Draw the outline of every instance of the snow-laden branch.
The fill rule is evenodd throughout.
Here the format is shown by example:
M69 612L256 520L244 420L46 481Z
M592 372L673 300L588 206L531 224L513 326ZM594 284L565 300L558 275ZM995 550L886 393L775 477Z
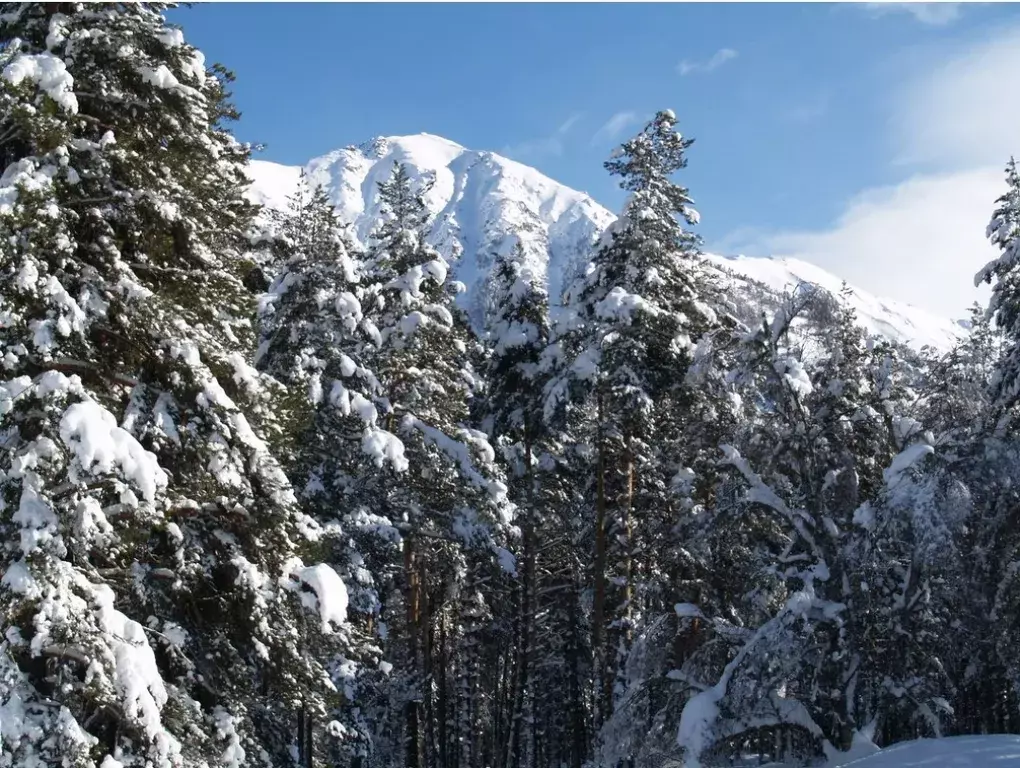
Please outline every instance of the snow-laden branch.
M815 555L819 564L824 563L824 558L814 538L807 528L804 512L792 510L751 468L748 461L731 445L722 445L721 449L724 455L723 463L734 467L741 473L749 487L746 496L747 501L761 504L773 510L790 523Z
M717 683L691 698L682 711L676 742L684 751L684 764L686 768L702 768L701 756L721 739L750 728L767 725L788 724L802 727L820 738L823 732L811 716L804 705L795 699L782 697L775 691L769 692L769 701L773 704L774 712L767 717L745 718L719 723L721 713L720 706L737 671L757 645L782 626L791 617L815 615L832 619L845 606L818 599L815 595L813 586L809 583L801 590L793 594L776 616L761 626L743 646L726 666Z
M502 482L488 478L476 468L471 453L471 449L466 443L452 438L440 430L429 425L412 415L407 415L402 422L405 430L415 429L432 445L458 464L465 478L475 486L489 494L496 502L506 498L507 488ZM477 436L473 434L468 436L471 442L478 443ZM489 453L493 450L486 443Z

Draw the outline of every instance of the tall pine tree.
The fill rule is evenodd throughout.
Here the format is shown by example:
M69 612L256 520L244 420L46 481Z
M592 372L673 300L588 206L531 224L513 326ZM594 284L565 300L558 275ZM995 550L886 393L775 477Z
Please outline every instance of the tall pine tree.
M402 722L392 730L402 734L405 766L420 766L434 760L433 745L446 740L427 731L436 721L426 715L444 707L468 713L445 736L471 752L478 710L473 686L479 663L473 636L449 636L455 652L437 687L430 672L441 627L448 614L457 625L465 615L484 616L487 608L478 602L480 581L493 577L494 561L514 572L513 558L503 545L510 523L505 484L498 478L494 452L485 434L470 426L471 402L483 382L472 361L476 345L463 314L456 308L446 260L424 242L428 216L423 187L416 189L404 165L397 164L391 177L378 187L384 213L368 255L364 307L378 331L378 344L369 364L384 391L379 410L383 425L402 439L409 470L399 475L385 468L371 480L376 507L402 533L403 567L396 591L385 602L384 614L404 691L395 696L393 709L402 712Z
M993 245L999 248L1000 255L988 263L975 277L975 284L994 282L989 310L1006 336L1006 348L992 385L994 406L1001 420L997 430L1001 433L1014 418L1013 410L1020 396L1020 178L1015 161L1012 157L1006 167L1006 192L999 197L986 233Z
M0 764L166 766L219 761L277 763L289 754L293 708L300 699L322 713L332 685L310 642L344 621L345 592L334 572L301 565L316 531L297 508L291 488L259 432L271 422L249 360L254 345L251 296L243 285L245 236L255 209L241 198L248 152L222 126L236 115L226 93L229 72L206 68L202 55L165 22L160 5L4 4L0 9L0 126L4 169L0 186L0 475L0 623L0 716L5 722ZM322 609L304 634L304 604Z
M674 113L663 110L605 164L630 195L620 219L604 235L585 274L569 289L566 299L571 315L555 344L569 362L549 386L550 398L591 415L589 442L593 449L594 539L592 645L597 670L595 676L596 728L607 718L623 683L618 678L639 612L642 575L634 558L641 548L652 554L656 545L645 537L654 526L650 517L669 509L667 466L684 458L662 455L666 446L677 448L677 430L695 395L686 378L698 341L718 323L715 313L707 304L708 280L698 253L698 238L683 225L698 221L687 190L673 181L673 175L686 166L686 151L692 142L677 131Z

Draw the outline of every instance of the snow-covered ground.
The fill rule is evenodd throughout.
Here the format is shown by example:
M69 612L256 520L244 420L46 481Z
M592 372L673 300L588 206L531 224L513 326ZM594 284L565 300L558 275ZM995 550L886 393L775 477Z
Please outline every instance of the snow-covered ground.
M350 224L353 235L364 243L379 212L378 182L387 178L395 162L404 162L413 178L432 182L426 201L435 218L429 240L453 264L453 277L468 287L458 301L480 327L489 306L488 280L495 257L521 241L533 272L545 279L554 304L562 288L590 254L590 246L616 217L586 194L564 186L532 168L491 152L470 150L439 136L423 134L374 139L361 145L340 149L310 161L303 167L312 183L325 187L341 218ZM851 300L860 322L869 332L919 348L925 344L946 350L966 331L956 322L899 302L884 300L856 289ZM734 284L734 295L753 295L752 282L776 293L808 282L837 293L843 281L815 265L794 259L708 255L709 261ZM296 187L301 169L263 161L252 161L250 198L273 208L282 208Z
M906 742L889 747L866 757L835 764L843 768L924 768L1020 768L1020 735L988 735L984 736L964 736Z

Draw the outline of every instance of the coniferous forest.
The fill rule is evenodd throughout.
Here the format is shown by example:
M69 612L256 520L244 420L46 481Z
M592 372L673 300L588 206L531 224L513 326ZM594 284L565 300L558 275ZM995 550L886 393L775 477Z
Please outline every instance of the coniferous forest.
M186 43L160 4L0 3L0 768L153 768L213 766L396 768L629 768L728 765L741 760L819 765L865 741L883 746L922 737L1020 732L1020 179L1010 160L1002 197L990 202L988 235L1001 254L975 277L993 285L991 306L974 308L971 330L949 354L913 349L865 333L844 298L805 286L750 312L703 266L694 207L682 175L692 143L665 109L604 163L629 198L562 296L550 296L519 245L494 257L487 328L474 328L460 308L448 261L428 243L427 188L398 165L377 190L383 212L368 243L354 241L320 188L305 182L282 214L247 200L249 147L232 138L231 74Z

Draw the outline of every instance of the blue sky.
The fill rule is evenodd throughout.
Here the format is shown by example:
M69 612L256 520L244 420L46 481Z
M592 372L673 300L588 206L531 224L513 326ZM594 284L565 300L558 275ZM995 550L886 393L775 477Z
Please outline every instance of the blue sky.
M623 198L601 166L610 149L658 108L675 109L683 132L696 138L683 179L704 217L700 229L709 247L752 254L778 253L808 259L880 295L902 299L939 312L960 315L974 292L964 284L989 256L981 236L998 188L995 180L1011 151L1020 154L1020 96L1004 107L1007 93L1020 93L1020 5L732 4L204 4L171 12L191 42L238 74L235 96L244 117L235 129L240 139L267 144L261 158L291 164L376 136L426 132L439 134L472 148L494 150L524 162L616 209Z

